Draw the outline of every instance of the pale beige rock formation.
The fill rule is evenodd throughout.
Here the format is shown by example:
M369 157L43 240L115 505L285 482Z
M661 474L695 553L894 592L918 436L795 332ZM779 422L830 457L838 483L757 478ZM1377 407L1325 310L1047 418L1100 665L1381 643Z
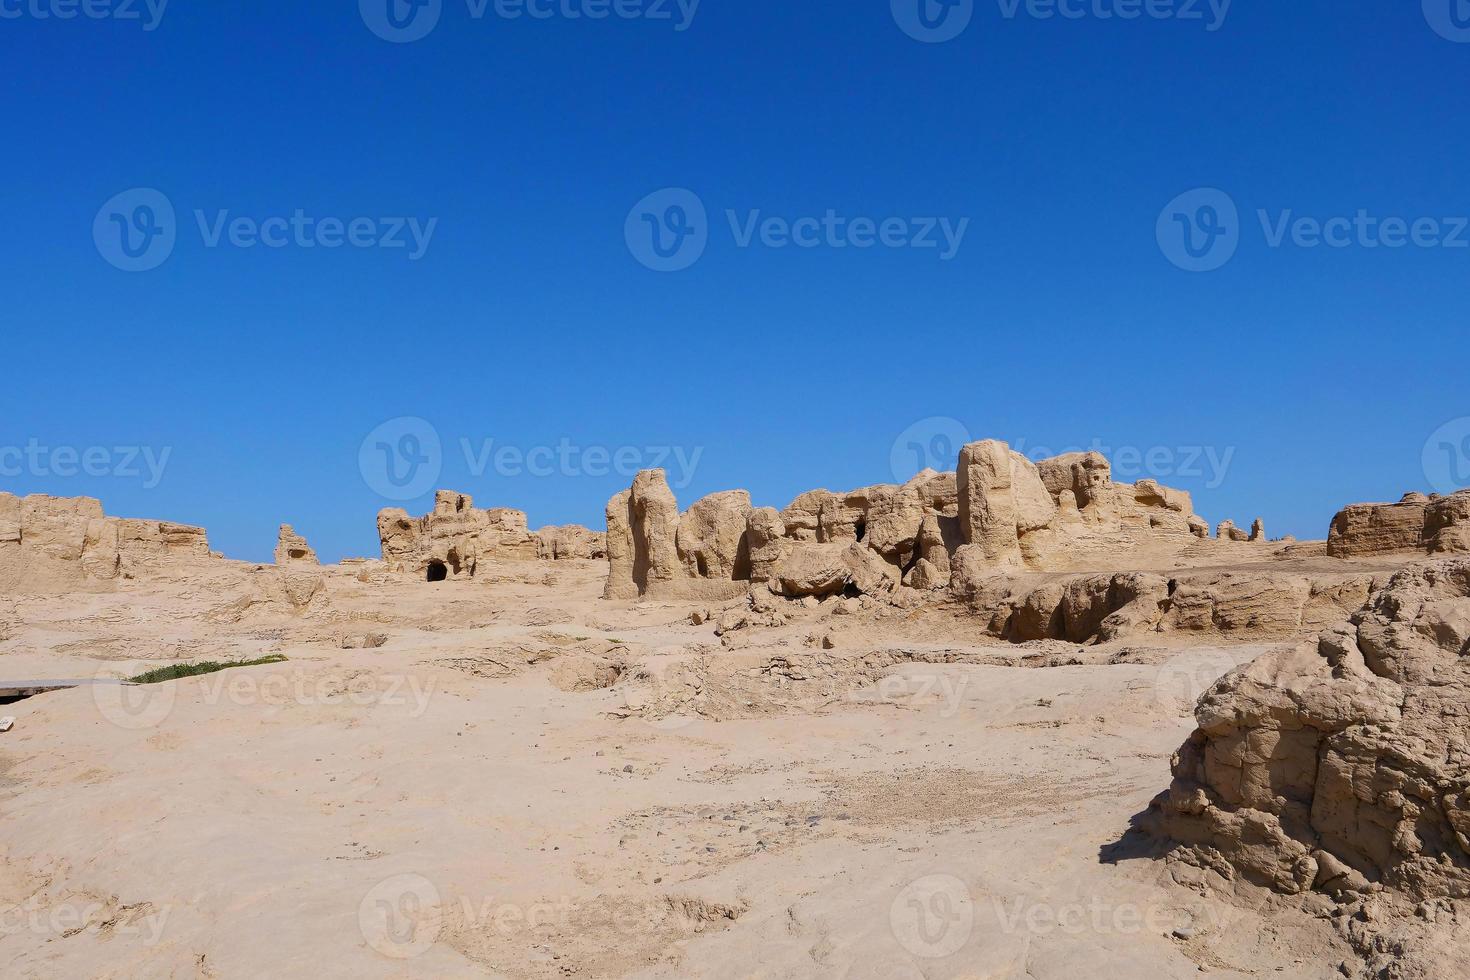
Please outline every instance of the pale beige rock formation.
M1065 491L1070 491L1079 509L1092 509L1095 518L1099 508L1105 508L1110 501L1111 467L1107 459L1100 453L1094 451L1070 453L1040 461L1036 465L1046 488L1053 497L1058 497Z
M1250 540L1250 535L1236 526L1233 521L1228 519L1218 523L1216 531L1216 539L1223 541L1243 542Z
M1419 553L1432 555L1470 553L1470 490L1463 490L1448 496L1428 496L1415 492L1408 493L1396 504L1354 504L1343 509L1333 519L1327 547L1329 555L1342 558L1358 558L1382 555Z
M538 558L551 561L570 560L596 560L606 558L606 535L579 525L565 525L543 527L536 532Z
M290 524L282 524L279 529L278 540L274 555L275 564L279 566L292 563L311 564L319 564L318 557L305 538L296 533Z
M957 474L958 518L964 543L976 548L991 567L1021 567L1023 563L1020 545L1022 498L1032 505L1036 502L1034 490L1039 485L1043 497L1049 498L1038 474L1033 469L1017 479L1017 454L1013 454L1005 443L994 439L965 445L960 452ZM1029 523L1042 516L1043 509L1028 507L1025 521ZM1017 481L1025 483L1018 494ZM1028 478L1034 475L1036 484L1031 485ZM1046 524L1044 520L1030 529Z
M436 494L434 511L422 517L413 518L400 508L388 508L379 513L377 523L383 558L391 570L425 576L430 581L474 577L482 563L501 560L535 560L538 556L539 540L529 532L525 512L504 508L482 510L474 507L472 496L440 489Z
M1362 605L1375 581L1372 572L1324 572L1293 574L1263 568L1257 571L1182 571L1168 575L1148 572L1128 572L1061 575L997 570L975 546L964 546L955 555L952 593L978 616L987 634L1014 642L1054 638L1074 643L1095 643L1154 634L1287 639L1335 622Z
M1375 503L1350 505L1342 510L1333 518L1328 539L1328 554L1334 557L1355 558L1422 551L1422 541L1429 498L1420 493L1409 493L1397 504Z
M0 592L47 594L62 591L110 591L118 580L134 577L159 561L180 558L205 558L210 554L204 529L162 521L105 517L100 501L88 497L67 498L33 495L22 498L0 492Z
M746 538L751 507L747 492L735 491L711 495L696 503L683 518L662 469L638 472L630 489L612 497L607 507L609 576L605 591L606 597L619 599L640 598L661 599L690 598L716 600L733 597L749 589L750 562Z
M823 489L803 492L780 512L754 508L746 491L730 491L708 497L681 515L661 473L640 474L633 488L613 498L608 509L609 598L654 596L699 598L738 594L736 583L769 583L778 594L818 596L853 587L851 567L841 575L835 549L810 548L806 545L860 545L886 566L878 592L891 578L923 593L950 585L957 551L967 547L967 575L1069 568L1079 539L1105 554L1143 542L1209 537L1209 526L1193 512L1189 494L1146 479L1135 484L1112 484L1108 461L1098 453L1076 453L1035 464L997 440L964 446L955 472L922 471L902 486L880 484L842 493ZM783 561L786 581L776 582Z
M1176 857L1282 891L1363 891L1380 884L1417 900L1470 896L1470 679L1470 560L1444 560L1410 567L1394 575L1351 620L1326 630L1318 637L1266 655L1224 677L1200 701L1196 715L1200 727L1174 757L1174 784L1151 806L1152 827L1182 847Z
M1249 541L1258 543L1266 540L1265 528L1263 519L1258 517L1253 522L1249 537Z
M750 560L745 540L749 516L753 509L748 491L737 490L712 494L696 502L679 518L675 540L676 550L686 573L690 578L735 581L748 581L750 577Z
M774 569L784 554L784 537L785 525L779 512L772 508L752 508L747 517L746 542L745 546L750 566L750 580L754 583L763 583L769 581Z
M1425 522L1422 538L1423 545L1430 554L1453 554L1470 553L1470 490L1463 490L1449 496L1432 500L1425 511Z

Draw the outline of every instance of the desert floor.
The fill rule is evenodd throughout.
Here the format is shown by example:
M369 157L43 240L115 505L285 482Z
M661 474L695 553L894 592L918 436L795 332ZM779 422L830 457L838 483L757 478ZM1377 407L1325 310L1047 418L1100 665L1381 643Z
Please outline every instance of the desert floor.
M876 611L839 598L801 611L790 625L726 633L691 623L692 604L638 605L602 601L603 562L506 567L487 581L432 584L325 568L327 590L304 615L258 600L252 580L273 570L221 562L100 595L5 599L13 629L0 648L6 678L120 676L183 658L232 659L282 653L287 661L142 687L90 686L0 705L17 723L0 741L0 964L14 977L829 977L833 978L1332 977L1351 955L1324 916L1301 902L1242 905L1172 874L1130 822L1169 781L1169 756L1191 732L1193 702L1211 681L1264 646L999 644L954 610Z

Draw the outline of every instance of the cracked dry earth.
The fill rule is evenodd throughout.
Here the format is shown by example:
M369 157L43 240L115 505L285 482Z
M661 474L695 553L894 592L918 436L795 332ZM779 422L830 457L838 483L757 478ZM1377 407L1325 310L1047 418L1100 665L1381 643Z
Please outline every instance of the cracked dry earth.
M688 605L603 602L603 562L504 565L487 581L428 584L343 568L323 569L327 588L302 611L253 599L260 570L236 563L203 564L102 595L12 600L0 648L9 675L83 677L188 659L284 655L288 660L136 689L78 689L34 697L3 709L18 721L0 744L0 963L16 977L606 977L823 978L1332 977L1355 956L1321 910L1282 898L1241 905L1172 871L1129 826L1170 778L1170 755L1191 735L1193 702L1212 681L1265 646L999 644L953 610L866 610L840 599L796 609L782 626L751 625L722 637Z

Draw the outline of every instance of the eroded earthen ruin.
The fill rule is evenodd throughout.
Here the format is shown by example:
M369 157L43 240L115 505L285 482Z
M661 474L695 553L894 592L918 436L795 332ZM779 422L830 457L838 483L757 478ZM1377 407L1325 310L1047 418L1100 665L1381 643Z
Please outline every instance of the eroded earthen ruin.
M164 521L106 517L100 501L89 497L64 498L42 495L20 497L0 492L0 591L106 591L118 580L128 578L157 560L181 556L204 557L210 553L205 530Z

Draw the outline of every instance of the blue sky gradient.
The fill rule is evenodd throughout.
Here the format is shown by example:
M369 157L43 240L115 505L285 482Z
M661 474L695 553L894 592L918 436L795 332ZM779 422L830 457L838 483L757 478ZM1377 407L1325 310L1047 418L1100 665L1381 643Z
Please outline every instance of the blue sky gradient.
M1154 454L1133 473L1190 490L1207 520L1265 518L1269 533L1321 538L1341 504L1470 483L1470 404L1457 366L1466 363L1470 244L1465 93L1470 74L1470 17L1437 21L1433 4L1233 3L1221 23L1172 17L1100 18L1129 0L1089 0L1080 18L1038 17L1005 1L977 2L965 31L939 44L909 37L887 0L797 3L702 1L683 31L674 19L473 16L466 0L444 0L437 25L419 41L392 44L370 30L356 1L169 4L151 31L139 20L44 16L58 0L0 0L9 234L0 238L7 293L0 315L9 369L0 397L0 490L100 496L110 513L201 523L228 556L268 561L279 522L292 522L326 559L377 553L374 514L392 501L360 467L361 444L379 425L404 415L428 420L443 445L437 484L530 512L532 523L601 523L604 502L630 479L584 461L537 475L466 459L462 447L600 447L646 463L671 446L697 461L680 501L737 486L778 507L803 490L894 481L894 442L915 426L920 444L947 446L956 431L1054 451L1093 444ZM275 216L435 222L421 258L397 248L208 245L194 212L260 222ZM969 220L958 249L741 245L729 219L822 217ZM624 236L631 208L663 188L687 188L707 210L706 251L681 272L648 269ZM176 210L174 249L150 272L117 269L93 235L103 204L134 187L158 190ZM1166 204L1195 188L1217 188L1239 209L1236 252L1212 272L1180 269L1157 233ZM1438 244L1313 246L1309 227L1272 246L1267 217L1434 219ZM128 446L169 454L158 482L111 451ZM109 451L73 476L57 447ZM428 508L428 493L401 503L416 514Z

